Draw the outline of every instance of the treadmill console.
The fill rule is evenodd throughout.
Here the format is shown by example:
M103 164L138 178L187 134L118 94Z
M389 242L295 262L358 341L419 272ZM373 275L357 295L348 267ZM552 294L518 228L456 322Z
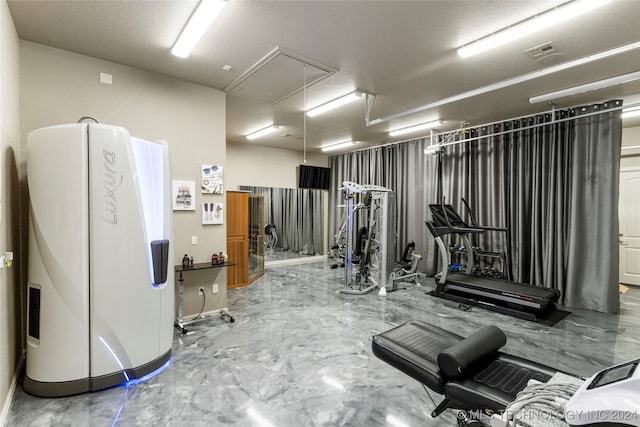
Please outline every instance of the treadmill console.
M565 421L572 426L587 425L640 426L640 358L628 362L610 367L600 371L586 381L567 403L565 407Z

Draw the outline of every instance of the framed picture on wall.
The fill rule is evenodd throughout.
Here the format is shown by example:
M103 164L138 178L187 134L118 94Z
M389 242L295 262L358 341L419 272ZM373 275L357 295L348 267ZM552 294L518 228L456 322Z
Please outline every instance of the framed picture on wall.
M190 210L195 211L195 181L188 181L172 180L173 210Z
M202 165L202 193L209 194L223 194L223 167L214 165Z
M202 225L215 224L223 224L223 203L202 203Z

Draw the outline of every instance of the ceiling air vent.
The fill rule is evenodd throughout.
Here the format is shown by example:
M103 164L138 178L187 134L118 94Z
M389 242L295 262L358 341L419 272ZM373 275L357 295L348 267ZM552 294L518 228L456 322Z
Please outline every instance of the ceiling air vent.
M525 53L532 58L536 60L544 56L557 52L557 51L551 44L551 42L547 42L525 50Z

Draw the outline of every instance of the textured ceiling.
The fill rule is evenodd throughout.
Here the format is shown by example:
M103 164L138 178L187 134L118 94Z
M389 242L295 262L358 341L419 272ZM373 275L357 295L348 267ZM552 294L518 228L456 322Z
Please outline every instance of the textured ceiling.
M193 1L56 1L9 0L9 6L19 38L183 79L227 91L227 136L229 143L247 143L245 135L272 122L281 126L280 131L250 143L297 150L303 150L303 111L358 88L377 96L370 111L371 120L393 115L514 77L640 40L640 0L618 0L558 27L549 29L476 57L460 59L455 48L563 3L559 1L275 1L231 0L188 59L175 58L169 53L174 41L198 3ZM360 141L354 149L392 142L387 130L439 118L444 121L439 131L456 129L462 121L478 124L546 110L548 105L529 105L528 97L640 69L640 48L631 52L427 110L367 127L363 100L321 116L307 119L307 148L311 153L330 143L348 139ZM238 84L276 48L336 71L300 92L301 68L290 63ZM640 102L640 81L555 101L559 107L620 97L627 102ZM525 50L550 41L555 51L540 60L529 56ZM287 96L277 97L275 87L261 88L261 82L274 78L274 70L278 73L277 84L292 83L292 88L277 88ZM248 97L244 90L262 94ZM229 71L222 70L224 65L233 66Z

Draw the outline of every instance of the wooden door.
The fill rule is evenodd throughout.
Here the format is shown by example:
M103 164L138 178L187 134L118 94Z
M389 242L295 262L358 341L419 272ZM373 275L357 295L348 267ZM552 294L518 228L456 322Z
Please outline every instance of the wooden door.
M619 209L620 231L620 283L635 285L640 286L640 174L640 170L622 171L620 178Z
M227 269L227 287L232 288L248 285L248 193L244 192L227 191L227 250L230 262L237 264Z

